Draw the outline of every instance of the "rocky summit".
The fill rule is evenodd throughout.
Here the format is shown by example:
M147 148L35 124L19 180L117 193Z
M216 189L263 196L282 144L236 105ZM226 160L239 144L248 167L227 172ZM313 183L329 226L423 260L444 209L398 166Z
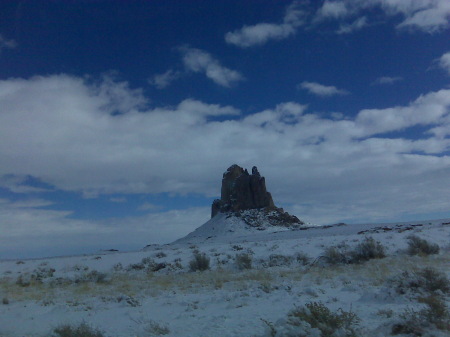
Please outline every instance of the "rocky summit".
M251 174L245 169L235 164L228 168L223 175L221 191L221 199L214 200L211 211L211 217L213 218L220 213L227 213L231 216L240 217L244 222L253 227L258 227L263 223L268 223L275 226L286 226L288 227L305 224L294 216L289 214L282 209L275 206L271 195L266 188L265 178L261 176L256 166L253 167Z

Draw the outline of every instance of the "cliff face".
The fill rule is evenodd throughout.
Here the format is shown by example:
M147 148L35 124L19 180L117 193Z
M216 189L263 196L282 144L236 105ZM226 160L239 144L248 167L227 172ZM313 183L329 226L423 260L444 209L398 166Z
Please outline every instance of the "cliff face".
M212 207L212 218L219 212L235 212L253 209L259 209L263 208L268 209L276 209L270 193L266 191L265 178L260 175L256 167L252 167L252 174L237 165L232 165L223 175L221 193L221 199L214 200Z

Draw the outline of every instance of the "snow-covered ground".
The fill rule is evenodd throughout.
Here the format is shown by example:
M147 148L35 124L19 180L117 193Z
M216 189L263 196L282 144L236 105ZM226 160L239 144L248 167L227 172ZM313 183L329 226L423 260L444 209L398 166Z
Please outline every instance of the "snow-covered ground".
M311 302L321 302L333 311L342 310L355 313L360 319L358 327L360 336L389 336L393 326L408 309L420 310L425 306L417 301L417 296L409 292L402 294L396 291L393 280L400 278L403 271L411 272L426 267L432 267L450 277L450 219L410 223L348 225L342 224L329 227L313 226L298 230L262 230L247 228L233 218L227 222L225 218L217 217L185 238L169 245L150 245L138 253L104 252L96 255L8 261L0 261L0 337L50 336L53 330L62 324L77 324L84 322L102 331L104 336L221 336L270 336L270 324L277 328L285 323L288 312ZM323 257L326 248L346 243L351 249L367 237L371 237L386 247L386 258L371 260L363 263L329 265ZM405 253L407 238L411 233L440 246L439 254L424 256L410 256ZM210 270L192 272L189 265L195 253L204 253L210 260ZM236 261L236 255L251 257L251 269L240 269ZM440 294L449 306L449 295ZM444 331L438 331L434 335L448 336Z

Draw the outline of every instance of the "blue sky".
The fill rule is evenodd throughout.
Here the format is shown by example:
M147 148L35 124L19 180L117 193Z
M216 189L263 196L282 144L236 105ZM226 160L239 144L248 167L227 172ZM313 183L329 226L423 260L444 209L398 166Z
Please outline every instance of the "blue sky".
M73 1L3 1L0 5L0 258L29 257L85 253L106 249L134 250L149 244L171 242L196 228L209 219L211 202L220 195L221 174L233 163L249 168L256 164L264 177L276 203L303 220L314 223L394 221L450 217L450 25L450 2L439 0L231 1Z

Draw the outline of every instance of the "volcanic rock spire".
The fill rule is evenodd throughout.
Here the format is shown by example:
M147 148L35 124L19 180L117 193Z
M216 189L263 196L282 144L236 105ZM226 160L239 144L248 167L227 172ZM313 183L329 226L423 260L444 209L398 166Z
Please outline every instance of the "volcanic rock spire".
M252 169L252 173L250 175L247 170L235 164L229 167L223 175L221 191L221 199L216 199L212 205L211 216L212 218L219 213L230 213L240 217L248 224L252 226L259 226L259 222L263 221L278 226L286 226L299 225L304 224L297 217L290 215L281 208L277 208L274 203L271 194L266 190L265 178L261 176L255 165Z
M252 167L252 174L250 175L247 170L235 164L228 168L228 169L223 175L221 193L221 199L214 200L212 207L212 218L219 212L234 212L252 209L268 208L273 209L275 208L271 194L266 189L265 178L260 175L256 167Z

